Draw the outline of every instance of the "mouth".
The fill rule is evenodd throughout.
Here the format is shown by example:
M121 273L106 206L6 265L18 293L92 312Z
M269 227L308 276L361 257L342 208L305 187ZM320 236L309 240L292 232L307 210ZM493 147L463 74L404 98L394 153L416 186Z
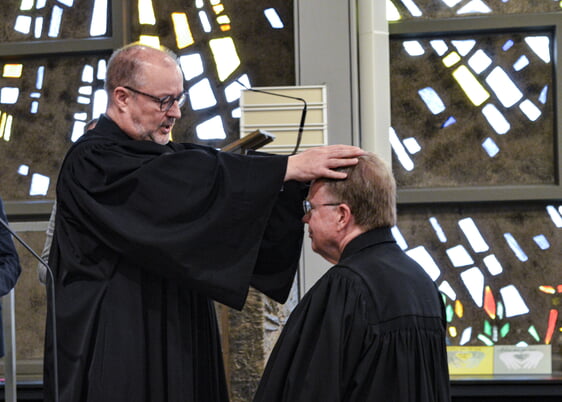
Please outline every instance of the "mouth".
M166 123L161 125L162 132L165 134L169 134L171 131L173 127L174 123Z

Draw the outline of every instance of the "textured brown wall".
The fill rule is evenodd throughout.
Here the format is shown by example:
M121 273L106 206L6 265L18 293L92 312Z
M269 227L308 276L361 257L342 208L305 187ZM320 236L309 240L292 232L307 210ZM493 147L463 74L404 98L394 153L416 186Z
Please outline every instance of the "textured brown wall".
M244 309L240 311L224 308L219 308L221 318L225 361L226 368L232 402L246 402L251 400L259 383L264 367L284 324L298 299L296 281L288 301L283 305L275 302L257 291L251 289ZM226 321L227 326L223 326Z

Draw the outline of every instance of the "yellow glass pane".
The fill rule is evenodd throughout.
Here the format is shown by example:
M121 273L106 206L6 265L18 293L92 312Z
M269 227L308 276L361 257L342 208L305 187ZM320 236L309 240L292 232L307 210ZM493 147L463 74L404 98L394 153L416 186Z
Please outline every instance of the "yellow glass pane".
M23 64L5 64L3 70L3 77L6 78L20 78L22 74L23 66Z
M139 24L154 25L156 24L156 20L153 7L152 0L138 0L138 4Z
M218 17L217 18L217 22L220 24L230 24L230 19L227 15L223 15Z
M455 314L458 316L456 317L462 318L464 314L464 308L461 301L457 299L455 302L455 307L454 305Z
M160 40L158 36L150 35L140 35L139 40L140 43L144 45L149 46L156 48L160 48Z
M475 106L479 106L487 100L490 96L489 92L482 86L478 80L466 66L462 65L453 72L453 76L468 97Z
M176 39L178 49L182 49L192 45L194 41L187 17L186 13L172 13L172 18Z
M224 6L222 4L218 4L218 5L213 6L213 10L217 15L223 12L224 10Z
M4 133L4 129L6 121L7 114L5 113L0 112L0 138L3 138Z
M450 67L455 64L459 62L461 59L461 58L457 52L451 52L450 54L443 58L443 62L446 67Z
M241 64L233 39L230 37L211 39L209 43L216 65L218 74L220 81L226 80L236 69Z
M454 338L455 337L458 335L456 327L452 326L450 327L449 328L449 332L450 336Z

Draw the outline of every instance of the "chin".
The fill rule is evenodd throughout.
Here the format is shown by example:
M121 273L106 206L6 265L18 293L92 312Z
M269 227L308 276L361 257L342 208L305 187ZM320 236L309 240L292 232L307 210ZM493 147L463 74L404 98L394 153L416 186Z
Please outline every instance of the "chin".
M170 140L170 136L168 135L164 135L157 133L151 136L153 142L157 143L161 145L166 145Z

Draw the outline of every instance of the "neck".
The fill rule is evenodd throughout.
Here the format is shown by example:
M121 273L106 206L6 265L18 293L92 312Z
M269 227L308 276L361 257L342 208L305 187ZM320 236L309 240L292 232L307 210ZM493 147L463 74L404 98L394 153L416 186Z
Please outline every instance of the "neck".
M365 230L355 225L351 227L344 233L343 233L341 238L339 242L339 254L337 260L339 261L344 250L347 245L354 239L361 234L365 232Z

